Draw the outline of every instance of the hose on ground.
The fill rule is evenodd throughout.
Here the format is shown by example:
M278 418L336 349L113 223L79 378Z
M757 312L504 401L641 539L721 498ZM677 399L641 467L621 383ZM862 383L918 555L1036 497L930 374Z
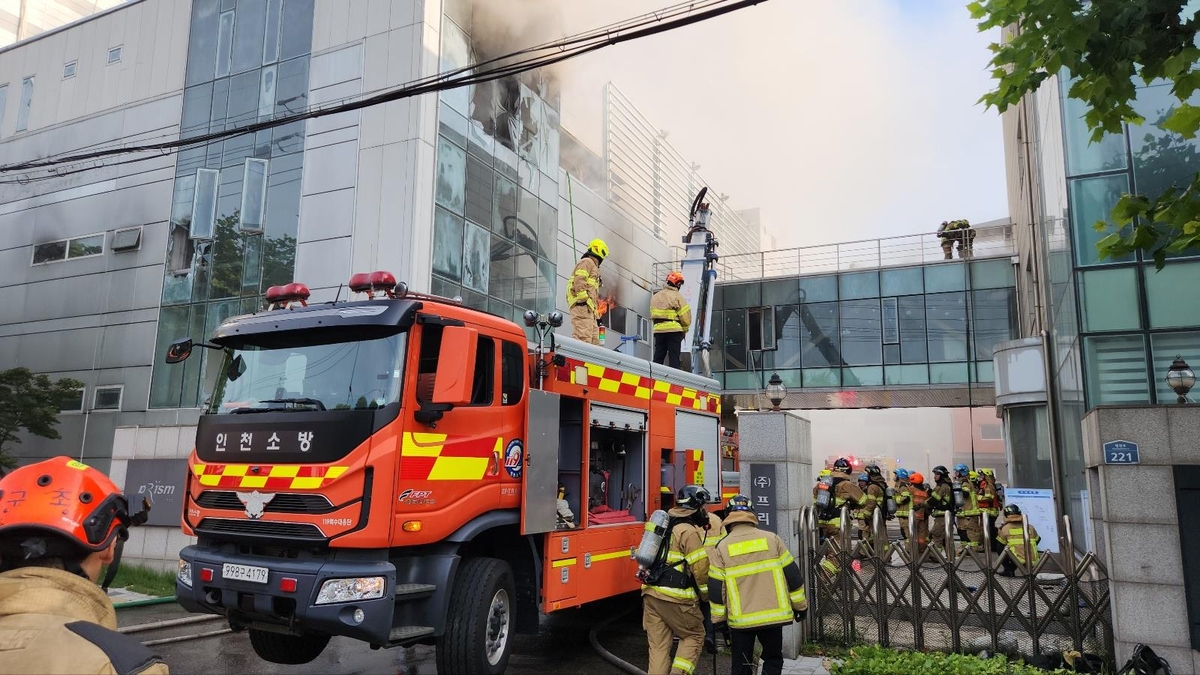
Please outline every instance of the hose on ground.
M121 627L117 631L123 634L129 634L174 627L220 620L226 618L221 615L216 615L204 614L202 615L193 615L177 618Z
M626 616L631 612L626 612L617 615L593 627L589 633L589 640L593 649L601 658L629 675L647 675L647 673L620 658L603 648L598 639L599 632L605 629L611 624Z
M120 609L174 603L176 602L176 596L165 596L152 598L114 603L114 609Z

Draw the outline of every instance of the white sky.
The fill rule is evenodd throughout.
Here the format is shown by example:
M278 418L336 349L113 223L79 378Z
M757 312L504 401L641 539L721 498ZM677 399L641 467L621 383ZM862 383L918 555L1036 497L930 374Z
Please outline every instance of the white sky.
M980 222L1007 216L1000 117L975 102L992 84L986 68L995 34L978 34L962 0L769 0L760 5L695 26L606 49L570 62L564 77L563 125L600 151L603 83L612 79L656 125L670 133L669 141L685 156L701 165L700 173L738 209L758 206L782 248L933 231L943 220L959 218ZM669 0L559 0L568 35L673 3Z

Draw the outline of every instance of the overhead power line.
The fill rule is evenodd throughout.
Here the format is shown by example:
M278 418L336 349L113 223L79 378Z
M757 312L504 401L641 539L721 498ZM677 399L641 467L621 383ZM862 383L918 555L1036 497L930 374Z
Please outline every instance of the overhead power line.
M365 94L361 98L327 107L315 106L293 114L255 122L217 132L163 142L104 148L78 153L61 155L0 166L0 173L46 169L122 155L153 152L164 153L244 135L305 120L359 110L402 99L506 78L525 72L547 67L606 47L655 35L698 23L761 3L767 0L696 0L679 4L562 39L523 49L454 70L419 79L398 87ZM0 184L27 183L141 160L148 157L115 163L104 163L0 182Z

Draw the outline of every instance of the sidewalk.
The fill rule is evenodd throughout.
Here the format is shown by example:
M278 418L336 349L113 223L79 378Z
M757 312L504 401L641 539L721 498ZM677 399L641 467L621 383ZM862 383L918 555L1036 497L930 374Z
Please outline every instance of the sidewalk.
M802 656L797 659L784 659L783 675L830 675L824 666L824 658L818 657L806 657Z

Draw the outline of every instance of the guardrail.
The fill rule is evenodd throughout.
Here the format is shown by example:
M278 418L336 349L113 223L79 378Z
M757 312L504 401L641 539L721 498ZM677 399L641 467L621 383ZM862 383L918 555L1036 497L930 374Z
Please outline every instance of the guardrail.
M933 264L947 261L936 231L888 238L865 240L826 245L784 249L745 254L723 255L717 263L718 282L723 283L896 267ZM955 242L954 259L959 261L964 255L976 259L1015 256L1014 227L1010 224L972 228L975 234L968 251L960 251ZM670 270L681 268L682 248L672 247L672 261L655 263L654 279L663 279Z

